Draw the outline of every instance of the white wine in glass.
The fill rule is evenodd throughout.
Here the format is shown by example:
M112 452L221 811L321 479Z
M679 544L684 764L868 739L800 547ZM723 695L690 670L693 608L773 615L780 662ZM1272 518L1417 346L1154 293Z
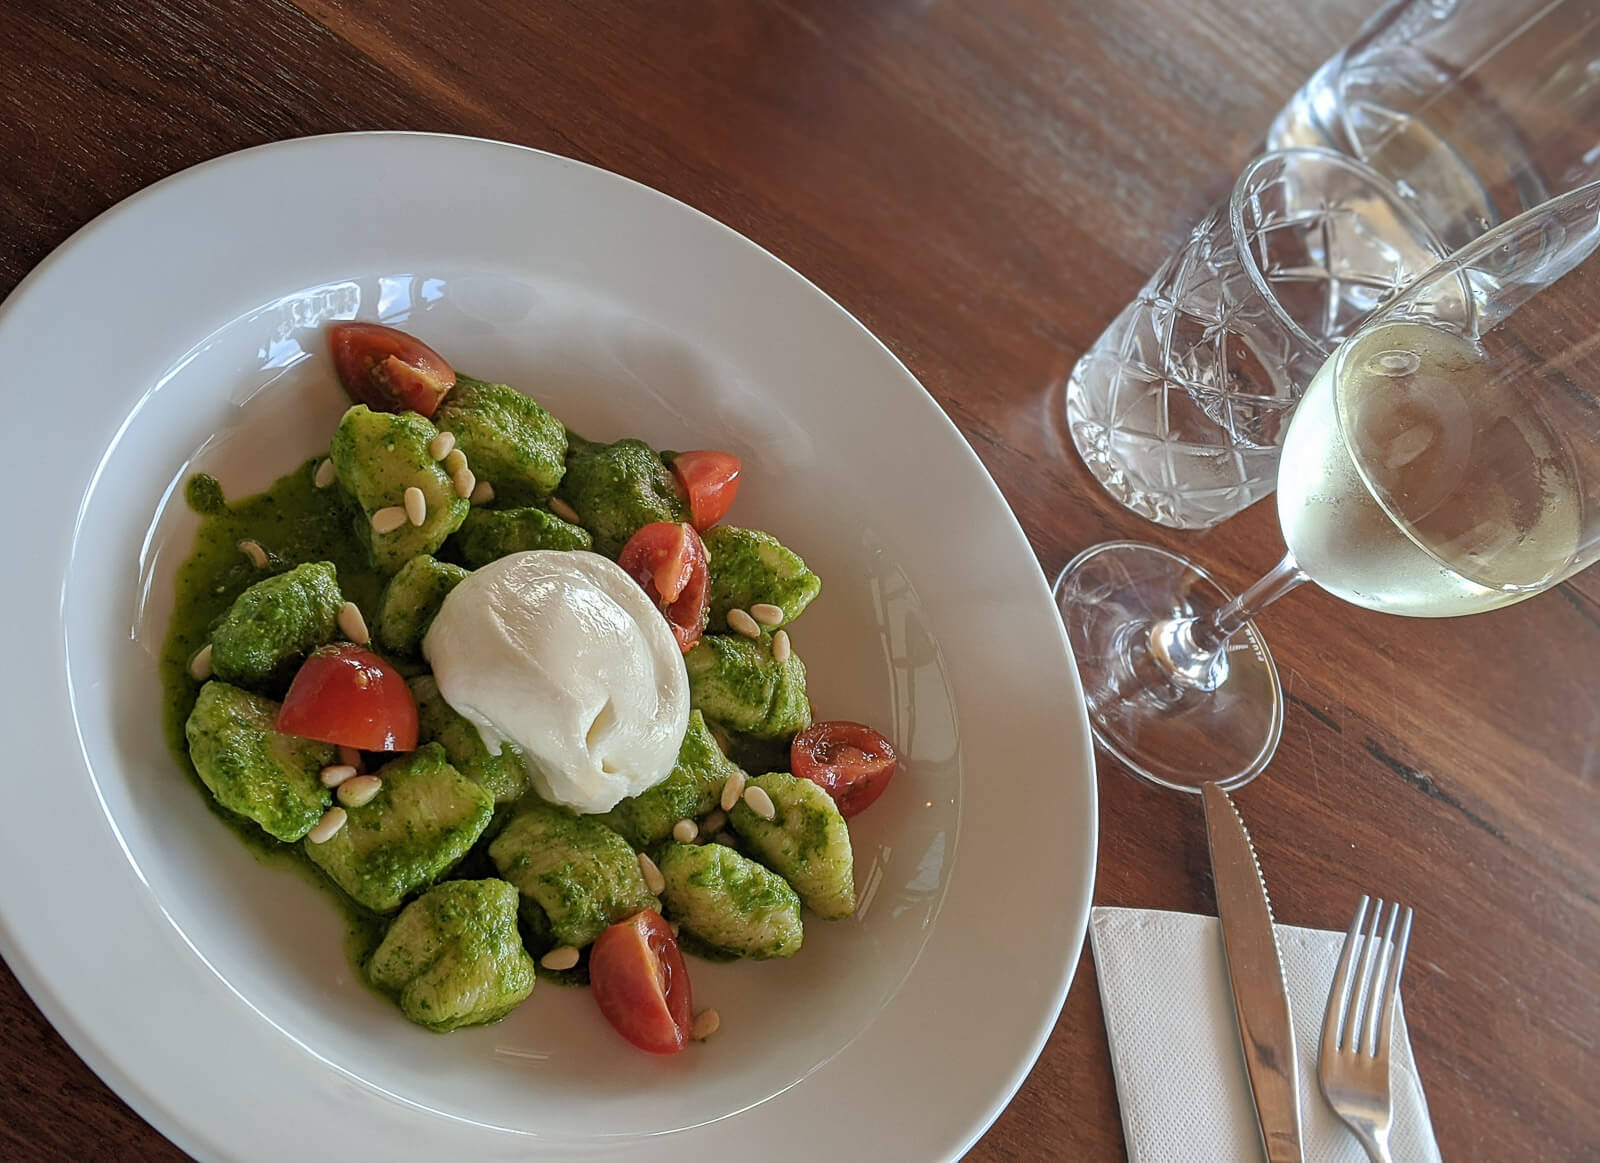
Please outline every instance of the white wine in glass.
M1359 607L1413 617L1446 617L1494 610L1543 592L1600 556L1600 182L1559 197L1496 228L1423 275L1367 320L1325 363L1308 387L1285 432L1276 505L1289 552L1271 573L1234 599L1187 559L1152 546L1125 541L1092 547L1070 562L1056 582L1056 598L1079 662L1096 739L1136 775L1162 786L1196 792L1205 781L1237 787L1265 767L1282 731L1283 701L1275 670L1253 618L1262 608L1307 580Z
M1397 321L1366 328L1322 368L1308 387L1286 437L1278 480L1277 507L1288 550L1301 571L1322 588L1349 602L1382 612L1429 617L1465 615L1504 606L1538 593L1569 570L1581 546L1581 498L1574 455L1534 395L1504 390L1494 364L1465 337L1428 323Z

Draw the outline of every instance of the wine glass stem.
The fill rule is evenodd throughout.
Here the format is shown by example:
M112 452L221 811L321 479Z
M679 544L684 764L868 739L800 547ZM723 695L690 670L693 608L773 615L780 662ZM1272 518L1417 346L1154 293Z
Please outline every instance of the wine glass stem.
M1287 553L1275 568L1237 596L1208 619L1200 620L1192 632L1196 647L1202 650L1217 650L1269 605L1309 580L1308 575L1301 570L1291 554Z
M1176 684L1203 690L1214 690L1226 680L1228 670L1225 646L1228 640L1271 603L1310 579L1287 553L1274 569L1209 617L1187 617L1163 619L1151 625L1149 637L1150 653L1157 665Z

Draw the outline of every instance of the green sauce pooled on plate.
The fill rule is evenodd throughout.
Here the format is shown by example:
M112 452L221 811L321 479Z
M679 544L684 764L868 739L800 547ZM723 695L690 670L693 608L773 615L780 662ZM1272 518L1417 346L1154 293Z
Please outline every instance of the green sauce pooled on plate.
M164 734L175 760L211 809L260 858L292 868L342 907L349 924L348 952L359 962L381 939L384 921L355 907L310 864L299 845L280 842L247 819L221 807L203 785L190 758L185 728L202 684L191 676L188 663L207 640L209 631L248 586L307 562L333 561L342 593L365 609L374 609L383 584L352 532L352 517L336 489L317 489L313 483L314 460L279 479L266 491L229 505L219 482L209 474L194 474L184 485L184 501L203 519L189 555L177 571L173 617L160 659ZM256 541L269 555L266 569L257 568L238 546L245 539Z

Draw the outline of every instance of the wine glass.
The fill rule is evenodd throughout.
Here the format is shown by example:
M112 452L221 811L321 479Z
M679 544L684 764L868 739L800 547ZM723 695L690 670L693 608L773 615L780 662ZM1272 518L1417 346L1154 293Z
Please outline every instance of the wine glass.
M1236 788L1264 769L1282 733L1283 699L1272 658L1253 619L1265 606L1307 581L1366 609L1419 617L1447 617L1495 609L1539 594L1600 558L1600 189L1596 181L1501 224L1422 275L1348 337L1313 377L1286 431L1278 474L1277 508L1288 551L1278 567L1234 598L1186 558L1136 541L1099 544L1075 556L1055 582L1055 597L1079 663L1096 740L1137 776L1164 787L1197 793L1205 781Z

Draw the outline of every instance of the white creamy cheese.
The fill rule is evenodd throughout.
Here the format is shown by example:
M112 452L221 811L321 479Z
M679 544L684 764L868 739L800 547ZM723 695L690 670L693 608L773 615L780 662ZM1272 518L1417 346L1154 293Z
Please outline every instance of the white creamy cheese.
M446 701L476 726L492 753L509 741L523 751L538 794L583 813L600 813L660 782L672 769L688 724L689 694L683 657L664 618L637 583L614 562L591 552L538 550L508 555L475 571L449 592L421 647Z

